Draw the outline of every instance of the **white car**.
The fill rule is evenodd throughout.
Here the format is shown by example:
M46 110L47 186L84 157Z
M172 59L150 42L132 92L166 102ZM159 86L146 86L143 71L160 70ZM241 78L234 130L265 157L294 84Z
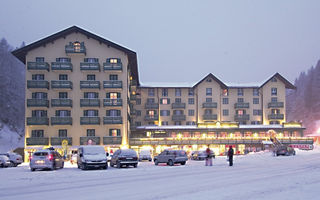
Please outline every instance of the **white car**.
M0 155L0 167L3 167L1 168L5 167L9 167L10 166L10 162L9 158L5 155Z
M10 166L16 167L23 162L22 157L22 156L16 153L12 152L7 152L9 153L0 153L0 155L3 155L8 157L10 162Z

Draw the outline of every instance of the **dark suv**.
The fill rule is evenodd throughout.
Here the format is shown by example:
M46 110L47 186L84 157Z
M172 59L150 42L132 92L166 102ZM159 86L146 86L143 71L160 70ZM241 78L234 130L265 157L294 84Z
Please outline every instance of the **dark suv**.
M276 150L276 154L277 156L282 155L288 156L293 155L297 154L296 153L295 150L291 147L286 146L282 146L280 147Z
M158 165L160 163L166 163L171 166L172 166L177 163L180 163L181 165L185 165L188 158L186 152L182 150L166 150L162 152L158 155L159 156L154 157L154 161L155 165Z
M131 165L132 166L136 168L138 164L138 157L136 152L132 149L119 149L113 154L111 159L110 162L110 166L112 167L117 166L115 167L120 168L124 165L127 167Z

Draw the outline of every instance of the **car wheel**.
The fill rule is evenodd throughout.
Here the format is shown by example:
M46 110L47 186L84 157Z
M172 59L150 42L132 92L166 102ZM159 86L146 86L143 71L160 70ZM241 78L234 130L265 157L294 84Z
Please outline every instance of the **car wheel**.
M34 171L36 170L33 168L31 168L32 173Z
M135 167L133 168L137 168L137 164L132 165Z
M63 167L64 169L64 162L62 162L61 170Z
M158 165L159 164L158 160L154 160L155 165Z
M169 160L168 163L169 166L173 166L174 164L172 160Z
M153 159L149 159L149 162L153 161L151 160Z
M56 170L56 165L57 164L53 163L51 170Z
M108 170L108 164L107 164L102 168L106 170L107 168Z
M10 167L16 167L15 163L12 161L10 161Z
M181 165L185 165L186 164L185 160L184 162L181 162Z
M121 168L121 163L119 162L117 162L117 168Z
M110 160L110 167L114 167L114 166Z
M85 164L82 164L81 167L82 170L86 170L87 168Z

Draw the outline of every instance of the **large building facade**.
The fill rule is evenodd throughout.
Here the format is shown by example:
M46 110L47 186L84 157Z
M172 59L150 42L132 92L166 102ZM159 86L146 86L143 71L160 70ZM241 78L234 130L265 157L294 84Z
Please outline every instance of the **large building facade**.
M105 146L106 150L110 152L121 147L125 148L130 147L138 150L148 148L158 153L165 148L175 148L188 150L195 150L210 147L220 154L224 153L226 145L234 145L238 153L243 153L247 150L263 148L263 141L268 140L270 130L275 131L285 144L312 144L312 141L303 137L303 127L298 123L287 123L285 111L286 103L285 95L287 89L296 89L293 85L277 73L261 84L251 85L238 85L226 84L211 74L205 77L197 83L190 85L145 85L139 83L137 60L136 53L130 50L84 30L74 26L38 41L13 52L16 57L26 64L26 95L25 154L27 159L30 154L37 149L53 145L63 153L68 154L80 145L96 144Z

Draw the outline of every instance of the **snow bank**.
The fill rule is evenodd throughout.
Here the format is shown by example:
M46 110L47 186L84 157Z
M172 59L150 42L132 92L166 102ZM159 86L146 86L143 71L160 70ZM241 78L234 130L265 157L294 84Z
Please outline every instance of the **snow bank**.
M7 152L15 149L19 147L24 147L24 138L20 136L17 132L10 130L10 129L7 125L3 124L0 121L0 152Z

